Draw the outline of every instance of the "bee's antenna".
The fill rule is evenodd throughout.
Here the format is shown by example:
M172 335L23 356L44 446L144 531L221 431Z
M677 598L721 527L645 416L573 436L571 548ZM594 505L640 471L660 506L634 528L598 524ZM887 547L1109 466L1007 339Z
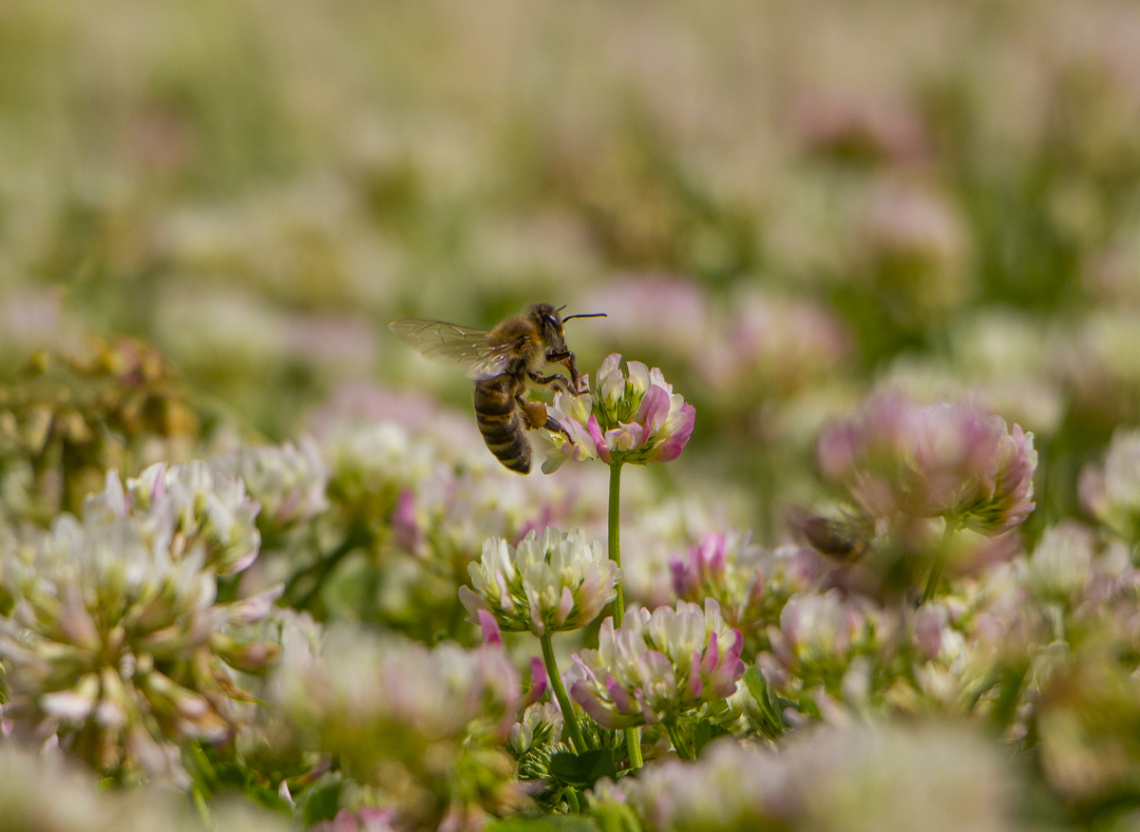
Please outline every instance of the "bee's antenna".
M564 305L554 310L555 314L560 312L567 307Z
M606 313L591 313L587 314L578 314L572 315L562 319L563 323L571 319L576 318L604 317L606 317Z

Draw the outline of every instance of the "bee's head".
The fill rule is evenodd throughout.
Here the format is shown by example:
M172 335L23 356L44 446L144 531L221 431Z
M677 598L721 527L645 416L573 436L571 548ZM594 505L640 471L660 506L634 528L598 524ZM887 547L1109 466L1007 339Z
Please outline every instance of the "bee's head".
M555 308L550 304L544 303L533 304L529 311L529 315L541 331L550 351L560 353L566 352L564 333L564 322L572 318L585 317L604 317L606 313L579 314L568 316L564 319L558 315L566 306Z
M550 304L544 303L533 304L529 311L529 316L541 333L549 351L562 352L566 350L565 344L563 322L559 315L559 313L563 307L557 309Z

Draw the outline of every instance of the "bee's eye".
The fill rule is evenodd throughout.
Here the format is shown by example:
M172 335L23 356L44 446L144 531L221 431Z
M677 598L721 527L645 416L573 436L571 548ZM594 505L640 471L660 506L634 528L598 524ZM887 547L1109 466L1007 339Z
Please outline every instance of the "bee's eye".
M552 327L556 327L557 323L553 317L549 315L545 315L544 320L546 324Z

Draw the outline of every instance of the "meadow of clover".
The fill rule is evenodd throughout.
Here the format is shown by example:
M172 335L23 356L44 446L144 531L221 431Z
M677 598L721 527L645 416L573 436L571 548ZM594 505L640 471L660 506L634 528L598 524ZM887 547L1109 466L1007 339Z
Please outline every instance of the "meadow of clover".
M1128 0L773 0L580 2L312 0L3 0L0 16L0 829L15 831L577 832L1126 830L1140 828L1140 6ZM599 318L568 321L564 335L590 388L583 396L532 387L562 431L531 430L535 467L526 477L503 468L480 437L464 368L427 362L387 330L395 318L433 318L486 329L540 301Z

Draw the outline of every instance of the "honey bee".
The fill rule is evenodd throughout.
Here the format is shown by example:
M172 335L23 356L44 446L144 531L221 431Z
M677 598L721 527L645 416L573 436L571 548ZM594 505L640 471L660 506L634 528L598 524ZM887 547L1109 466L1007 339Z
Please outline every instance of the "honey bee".
M543 428L569 436L559 423L548 415L544 402L524 400L524 393L531 384L547 386L577 396L586 392L573 353L566 348L563 324L572 318L601 317L604 313L574 315L561 319L558 314L564 307L556 309L548 303L532 304L525 313L507 318L489 331L433 320L403 319L392 322L389 327L394 334L427 358L458 364L475 380L474 405L478 426L490 452L508 469L524 474L530 472L531 450L524 429ZM571 378L558 374L542 375L547 363L565 365Z
M868 549L871 530L857 520L846 516L840 520L810 514L805 511L796 509L790 512L789 525L803 537L818 552L836 560L849 563L860 559Z

